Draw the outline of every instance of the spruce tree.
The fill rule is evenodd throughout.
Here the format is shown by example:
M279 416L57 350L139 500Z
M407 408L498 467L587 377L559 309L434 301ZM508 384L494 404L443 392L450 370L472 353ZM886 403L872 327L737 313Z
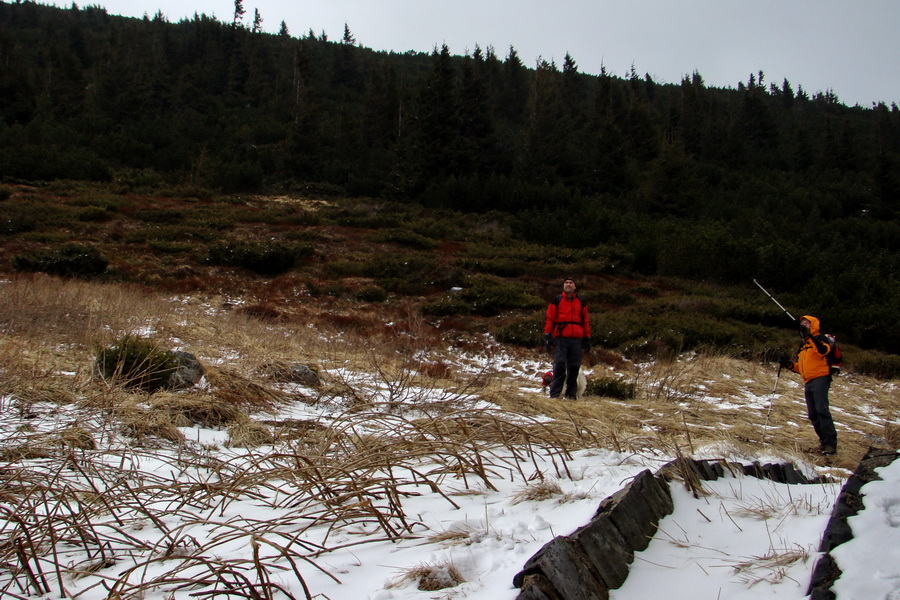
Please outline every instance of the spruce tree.
M245 14L245 10L243 4L243 0L234 0L234 13L233 17L232 26L236 28L242 25L243 18Z

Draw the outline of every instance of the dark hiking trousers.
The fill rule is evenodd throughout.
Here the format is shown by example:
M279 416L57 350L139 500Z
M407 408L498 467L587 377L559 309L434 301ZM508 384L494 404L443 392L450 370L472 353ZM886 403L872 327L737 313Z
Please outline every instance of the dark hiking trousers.
M822 447L828 446L837 447L837 434L830 411L828 394L832 378L831 376L822 376L813 379L805 384L805 396L809 419L820 441Z
M582 351L581 338L555 337L554 342L554 356L553 379L551 383L549 392L551 398L558 398L565 382L566 391L565 396L572 399L576 398L577 390L577 380L582 360Z

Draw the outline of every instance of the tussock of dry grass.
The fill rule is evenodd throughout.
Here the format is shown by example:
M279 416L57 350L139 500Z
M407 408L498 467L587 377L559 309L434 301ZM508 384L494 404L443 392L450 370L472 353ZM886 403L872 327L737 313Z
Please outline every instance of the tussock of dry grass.
M516 492L510 502L513 505L529 501L542 501L557 497L561 497L563 494L562 488L557 481L550 479L542 479L536 482L531 483Z
M755 556L743 561L736 561L732 567L738 578L749 586L755 585L761 582L767 582L773 584L781 583L786 577L786 568L796 562L807 562L810 556L809 551L803 548L796 547L777 550L773 549L761 556Z
M263 424L245 419L234 423L228 427L229 442L229 446L234 447L241 447L252 448L275 443L277 438L270 428Z
M408 581L417 581L417 588L421 591L437 591L458 586L465 581L456 566L451 563L430 564L426 563L410 569L403 573L390 587L396 587Z
M214 406L221 424L235 419L234 414L238 412L270 412L287 403L290 398L288 394L255 382L248 378L230 370L213 368L208 370L205 376L211 389L207 402ZM199 408L203 403L199 402L195 405Z
M140 406L135 403L125 403L120 410L121 432L139 444L153 443L156 438L176 443L183 441L184 437L178 428L191 425L188 420L180 418L179 414L166 411L155 410L151 407Z

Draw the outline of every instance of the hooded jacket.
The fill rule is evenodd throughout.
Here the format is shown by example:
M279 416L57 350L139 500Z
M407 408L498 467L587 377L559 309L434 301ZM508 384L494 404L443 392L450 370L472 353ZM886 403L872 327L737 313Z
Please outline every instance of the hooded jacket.
M810 337L806 338L798 353L798 358L791 367L792 371L800 374L805 383L815 378L830 375L831 371L827 361L826 356L830 349L830 345L827 337L821 334L819 320L815 317L806 315L801 318L810 321Z
M555 337L580 338L590 337L590 327L587 307L575 293L571 300L563 293L558 298L558 302L555 300L548 305L544 330L544 334L551 334Z

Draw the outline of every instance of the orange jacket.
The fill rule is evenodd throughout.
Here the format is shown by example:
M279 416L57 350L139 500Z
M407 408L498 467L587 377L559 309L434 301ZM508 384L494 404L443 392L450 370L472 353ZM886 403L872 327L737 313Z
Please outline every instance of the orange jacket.
M565 294L561 294L557 303L556 299L548 305L544 330L544 334L551 334L555 337L580 338L590 337L590 327L587 307L575 293L570 301Z
M811 337L805 340L799 351L797 360L791 365L791 370L800 374L804 381L808 382L815 378L832 374L827 362L826 355L830 349L828 338L820 333L820 321L815 317L806 315L801 318L809 320Z

